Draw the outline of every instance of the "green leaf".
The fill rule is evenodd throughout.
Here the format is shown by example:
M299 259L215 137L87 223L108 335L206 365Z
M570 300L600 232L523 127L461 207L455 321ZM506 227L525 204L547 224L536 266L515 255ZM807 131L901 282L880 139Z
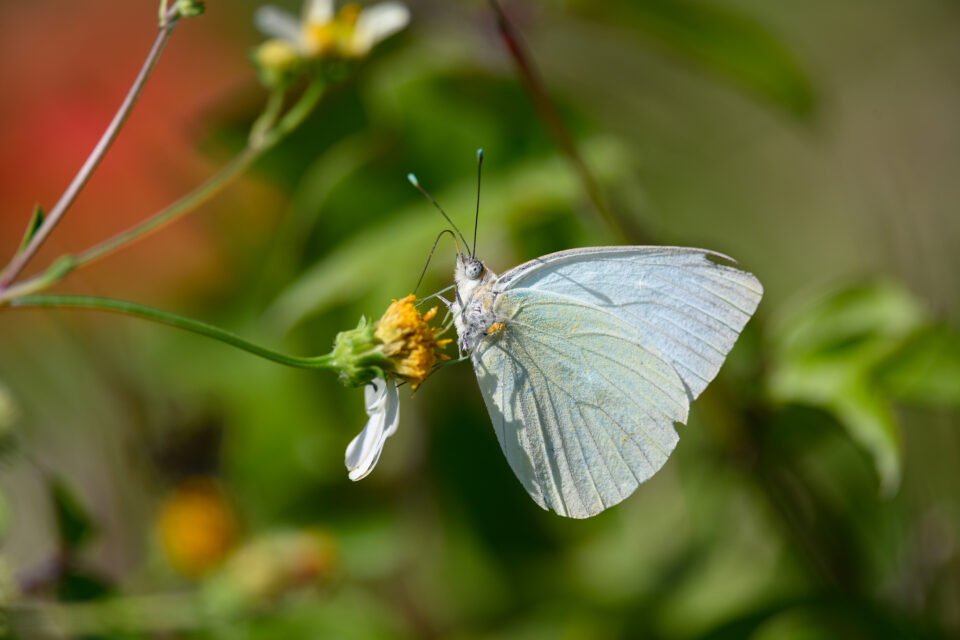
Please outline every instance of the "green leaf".
M32 239L44 221L44 215L42 207L38 204L36 204L24 234L17 252L18 254L23 251Z
M0 465L6 462L17 449L18 439L14 427L19 418L20 412L13 394L0 382Z
M921 329L910 336L901 347L880 364L876 372L877 384L897 399L905 402L955 407L960 406L960 334L948 326L933 326Z
M880 282L837 291L799 310L780 323L774 339L774 365L769 381L771 393L775 399L785 402L796 402L824 408L836 415L851 437L871 454L880 479L881 489L887 496L895 491L899 483L902 452L900 437L885 390L878 384L877 371L895 354L900 353L908 338L924 324L924 313L910 294L894 283Z
M800 117L809 117L815 109L816 101L812 84L798 60L779 38L754 19L729 8L686 0L647 0L627 4L613 16L606 16L645 33L659 47L691 62Z
M69 552L74 551L91 537L95 530L95 527L92 520L74 494L64 482L59 479L51 479L49 488L54 505L59 538L62 548Z
M0 544L4 541L7 532L10 527L11 519L11 514L8 501L5 494L0 489Z

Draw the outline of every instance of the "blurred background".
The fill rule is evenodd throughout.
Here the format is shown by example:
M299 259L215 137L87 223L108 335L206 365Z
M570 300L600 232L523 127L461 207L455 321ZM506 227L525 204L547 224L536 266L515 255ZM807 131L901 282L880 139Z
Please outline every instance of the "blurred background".
M474 149L486 149L477 251L496 272L550 251L607 242L699 246L731 255L765 284L765 299L714 383L695 404L670 462L622 504L584 522L541 511L525 493L501 454L468 363L445 369L401 402L401 423L372 476L352 484L343 466L344 448L366 421L361 390L344 388L328 373L293 370L178 330L95 312L4 310L0 315L0 557L0 635L120 638L940 638L960 636L960 337L960 81L960 6L947 0L772 3L761 0L507 1L503 4L620 231L611 228L526 90L486 3L414 0L410 27L381 46L328 94L306 124L202 210L127 250L71 275L55 290L125 298L198 318L293 354L324 354L337 334L412 291L442 220L404 178L412 170L461 226L469 229L475 194ZM155 1L2 0L0 9L0 256L14 252L35 202L50 208L85 158L123 97L155 35ZM34 273L62 253L79 251L168 205L237 154L266 96L247 57L261 38L251 24L255 1L210 1L205 15L179 24L127 125L85 191L29 270ZM454 248L443 239L421 293L450 285Z

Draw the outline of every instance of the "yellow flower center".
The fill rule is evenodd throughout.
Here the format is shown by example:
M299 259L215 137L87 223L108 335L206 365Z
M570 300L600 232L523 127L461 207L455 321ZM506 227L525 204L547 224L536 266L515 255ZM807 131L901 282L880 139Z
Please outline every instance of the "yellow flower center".
M313 56L335 54L349 55L352 51L351 43L353 38L356 22L361 9L359 4L351 3L342 7L335 17L331 21L324 23L304 23L302 36L306 55Z
M393 362L395 375L411 382L414 389L426 378L437 359L447 359L445 355L435 352L450 343L450 339L437 340L435 329L427 323L436 315L436 306L421 315L414 305L415 297L411 294L404 298L393 302L375 326L374 337L382 343L381 351Z

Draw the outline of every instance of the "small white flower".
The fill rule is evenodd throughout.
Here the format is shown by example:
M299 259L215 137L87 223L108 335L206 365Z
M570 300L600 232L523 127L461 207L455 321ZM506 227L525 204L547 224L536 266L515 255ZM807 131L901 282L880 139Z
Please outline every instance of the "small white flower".
M338 12L334 11L333 0L305 0L300 20L285 10L269 5L259 8L254 17L255 24L265 35L290 43L304 58L309 58L332 54L346 57L360 57L366 55L376 44L405 27L409 23L410 14L406 6L399 2L391 0L363 9L354 3L347 4Z
M363 478L371 472L377 463L386 439L396 431L399 419L399 396L396 382L376 378L365 387L365 398L366 410L369 418L363 430L346 448L345 463L351 480L357 481Z

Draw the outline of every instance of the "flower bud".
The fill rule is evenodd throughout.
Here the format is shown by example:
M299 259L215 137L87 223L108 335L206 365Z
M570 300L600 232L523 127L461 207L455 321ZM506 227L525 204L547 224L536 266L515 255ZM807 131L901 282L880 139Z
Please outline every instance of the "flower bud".
M264 42L255 49L251 57L257 68L261 82L269 88L279 87L289 83L296 75L297 70L301 64L302 60L297 50L290 42L278 38L274 38Z
M205 10L205 3L200 0L177 0L176 9L178 13L181 17L196 17L202 15Z
M329 576L335 563L335 548L332 540L321 532L309 530L272 532L257 538L236 550L218 571L204 583L203 596L212 614L220 616L230 616L264 609L273 605L284 596L298 590L322 584Z

